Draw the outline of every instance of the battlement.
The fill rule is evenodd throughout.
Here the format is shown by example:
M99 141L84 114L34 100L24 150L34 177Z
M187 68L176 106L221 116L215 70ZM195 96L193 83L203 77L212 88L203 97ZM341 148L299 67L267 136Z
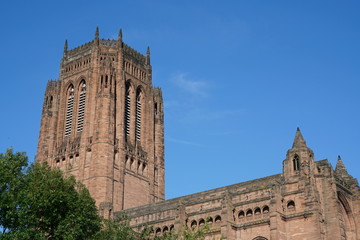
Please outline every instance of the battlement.
M92 45L93 47L94 40L91 41L86 43L70 50L69 50L66 52L67 56L71 56L78 55L76 54L82 53L91 49Z
M46 90L47 92L53 89L56 89L58 86L58 81L56 80L49 80L47 84Z
M64 51L64 56L63 61L67 62L72 61L77 59L83 55L88 53L92 51L92 50L104 48L109 49L109 48L114 50L118 49L122 49L123 55L124 53L124 58L133 63L144 66L150 66L150 49L148 48L146 56L140 53L126 44L122 40L122 31L120 30L118 39L109 39L99 38L99 31L97 27L95 34L95 38L91 41L75 48L68 50L68 41L65 42Z
M137 61L141 64L145 65L146 63L146 56L143 55L126 44L124 42L123 46L124 52L125 55L129 56L136 61Z
M155 87L154 86L153 91L154 96L157 96L161 98L162 100L162 93L161 88L157 87Z
M100 39L99 43L103 46L113 47L116 46L117 42L117 40L111 39Z

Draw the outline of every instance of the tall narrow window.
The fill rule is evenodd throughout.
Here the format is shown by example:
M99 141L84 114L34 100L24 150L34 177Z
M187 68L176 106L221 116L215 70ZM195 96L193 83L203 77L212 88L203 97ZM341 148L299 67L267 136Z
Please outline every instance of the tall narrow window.
M69 88L68 92L67 105L66 111L65 128L65 136L69 136L71 134L72 122L73 111L74 101L74 87L71 85Z
M80 93L79 97L78 114L77 131L77 132L81 132L83 130L84 120L85 105L86 95L86 84L84 80L80 83Z
M300 165L299 156L297 155L295 155L293 161L293 167L294 171L296 171L300 170Z
M125 96L125 106L124 123L124 127L126 136L129 136L130 134L130 120L131 106L130 89L130 85L127 85Z
M137 91L136 108L136 122L135 137L137 141L140 141L141 137L141 99L142 95L140 90Z

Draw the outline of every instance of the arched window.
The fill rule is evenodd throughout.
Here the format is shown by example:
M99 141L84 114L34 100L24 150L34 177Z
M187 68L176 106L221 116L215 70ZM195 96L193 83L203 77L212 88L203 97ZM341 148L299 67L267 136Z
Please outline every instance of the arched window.
M221 215L220 217L219 215L215 217L215 222L217 223L221 222Z
M295 155L293 159L293 167L294 171L299 171L300 169L300 163L299 156L297 155Z
M124 122L124 127L126 136L129 136L130 134L130 127L131 109L131 96L130 98L131 85L128 83L126 86L125 101L125 105Z
M352 212L351 208L347 200L345 195L342 192L338 191L338 209L340 214L339 219L343 222L342 227L342 231L343 233L346 237L346 239L356 239L355 226L356 226L353 213Z
M255 207L254 214L257 215L261 214L261 212L260 208L257 207L256 209Z
M134 161L134 160L132 157L130 160L130 170L134 170L134 165L133 167Z
M136 141L140 141L141 139L141 122L142 104L142 93L140 89L137 90L136 103L136 120L135 133L135 137Z
M147 171L145 170L147 170L146 166L147 168L147 164L145 163L143 163L142 174L146 176L147 176Z
M244 211L240 211L238 215L238 218L243 218L245 215Z
M83 130L84 118L85 109L86 91L86 84L85 80L82 80L79 87L80 95L79 94L78 111L78 115L77 128L77 132L81 132Z
M72 122L73 113L74 99L74 89L73 85L70 85L67 92L67 106L66 111L65 128L65 136L69 136L71 134Z
M52 107L53 100L53 96L50 96L50 99L48 104L48 108L51 109Z

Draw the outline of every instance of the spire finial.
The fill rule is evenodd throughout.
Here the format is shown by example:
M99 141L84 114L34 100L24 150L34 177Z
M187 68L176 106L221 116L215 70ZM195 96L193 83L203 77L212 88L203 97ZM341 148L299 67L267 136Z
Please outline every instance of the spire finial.
M146 55L146 64L149 65L150 65L150 48L148 45Z
M292 148L305 147L307 147L306 142L303 137L302 135L299 127L297 127L297 128L293 144Z
M338 159L336 165L335 172L341 176L343 177L347 175L348 175L347 169L346 168L340 156L341 155L338 155Z
M99 29L97 25L95 35L95 39L98 40L99 38Z
M122 41L122 28L120 28L118 36L118 40L121 41Z
M120 28L118 36L117 44L118 48L122 48L123 47L122 38L122 28Z
M69 41L65 40L64 49L64 56L67 52L68 48L68 42Z

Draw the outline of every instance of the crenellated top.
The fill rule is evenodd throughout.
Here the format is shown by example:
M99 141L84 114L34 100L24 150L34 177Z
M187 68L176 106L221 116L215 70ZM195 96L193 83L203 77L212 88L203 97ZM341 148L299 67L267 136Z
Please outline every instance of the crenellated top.
M79 58L84 55L87 55L92 52L100 50L101 53L102 49L106 51L106 52L110 49L117 51L121 51L124 55L124 59L134 64L144 67L150 67L150 51L149 46L147 50L146 55L144 55L135 50L128 45L122 42L122 31L120 28L118 39L109 39L99 38L99 31L96 27L95 37L93 40L77 47L69 50L68 47L68 40L65 41L63 59L63 63L66 64Z
M111 39L100 39L100 43L102 46L111 47L115 47L117 43L117 40Z
M58 86L58 81L56 80L49 80L47 84L46 91L47 92L57 88Z
M94 40L79 46L73 49L69 50L67 50L66 55L68 57L74 56L87 51L91 49L94 43Z
M123 46L124 52L125 57L130 57L131 60L135 60L138 64L146 65L146 56L143 55L126 44L124 42Z
M162 99L162 92L161 88L157 87L155 87L154 86L153 91L154 96L156 96Z

